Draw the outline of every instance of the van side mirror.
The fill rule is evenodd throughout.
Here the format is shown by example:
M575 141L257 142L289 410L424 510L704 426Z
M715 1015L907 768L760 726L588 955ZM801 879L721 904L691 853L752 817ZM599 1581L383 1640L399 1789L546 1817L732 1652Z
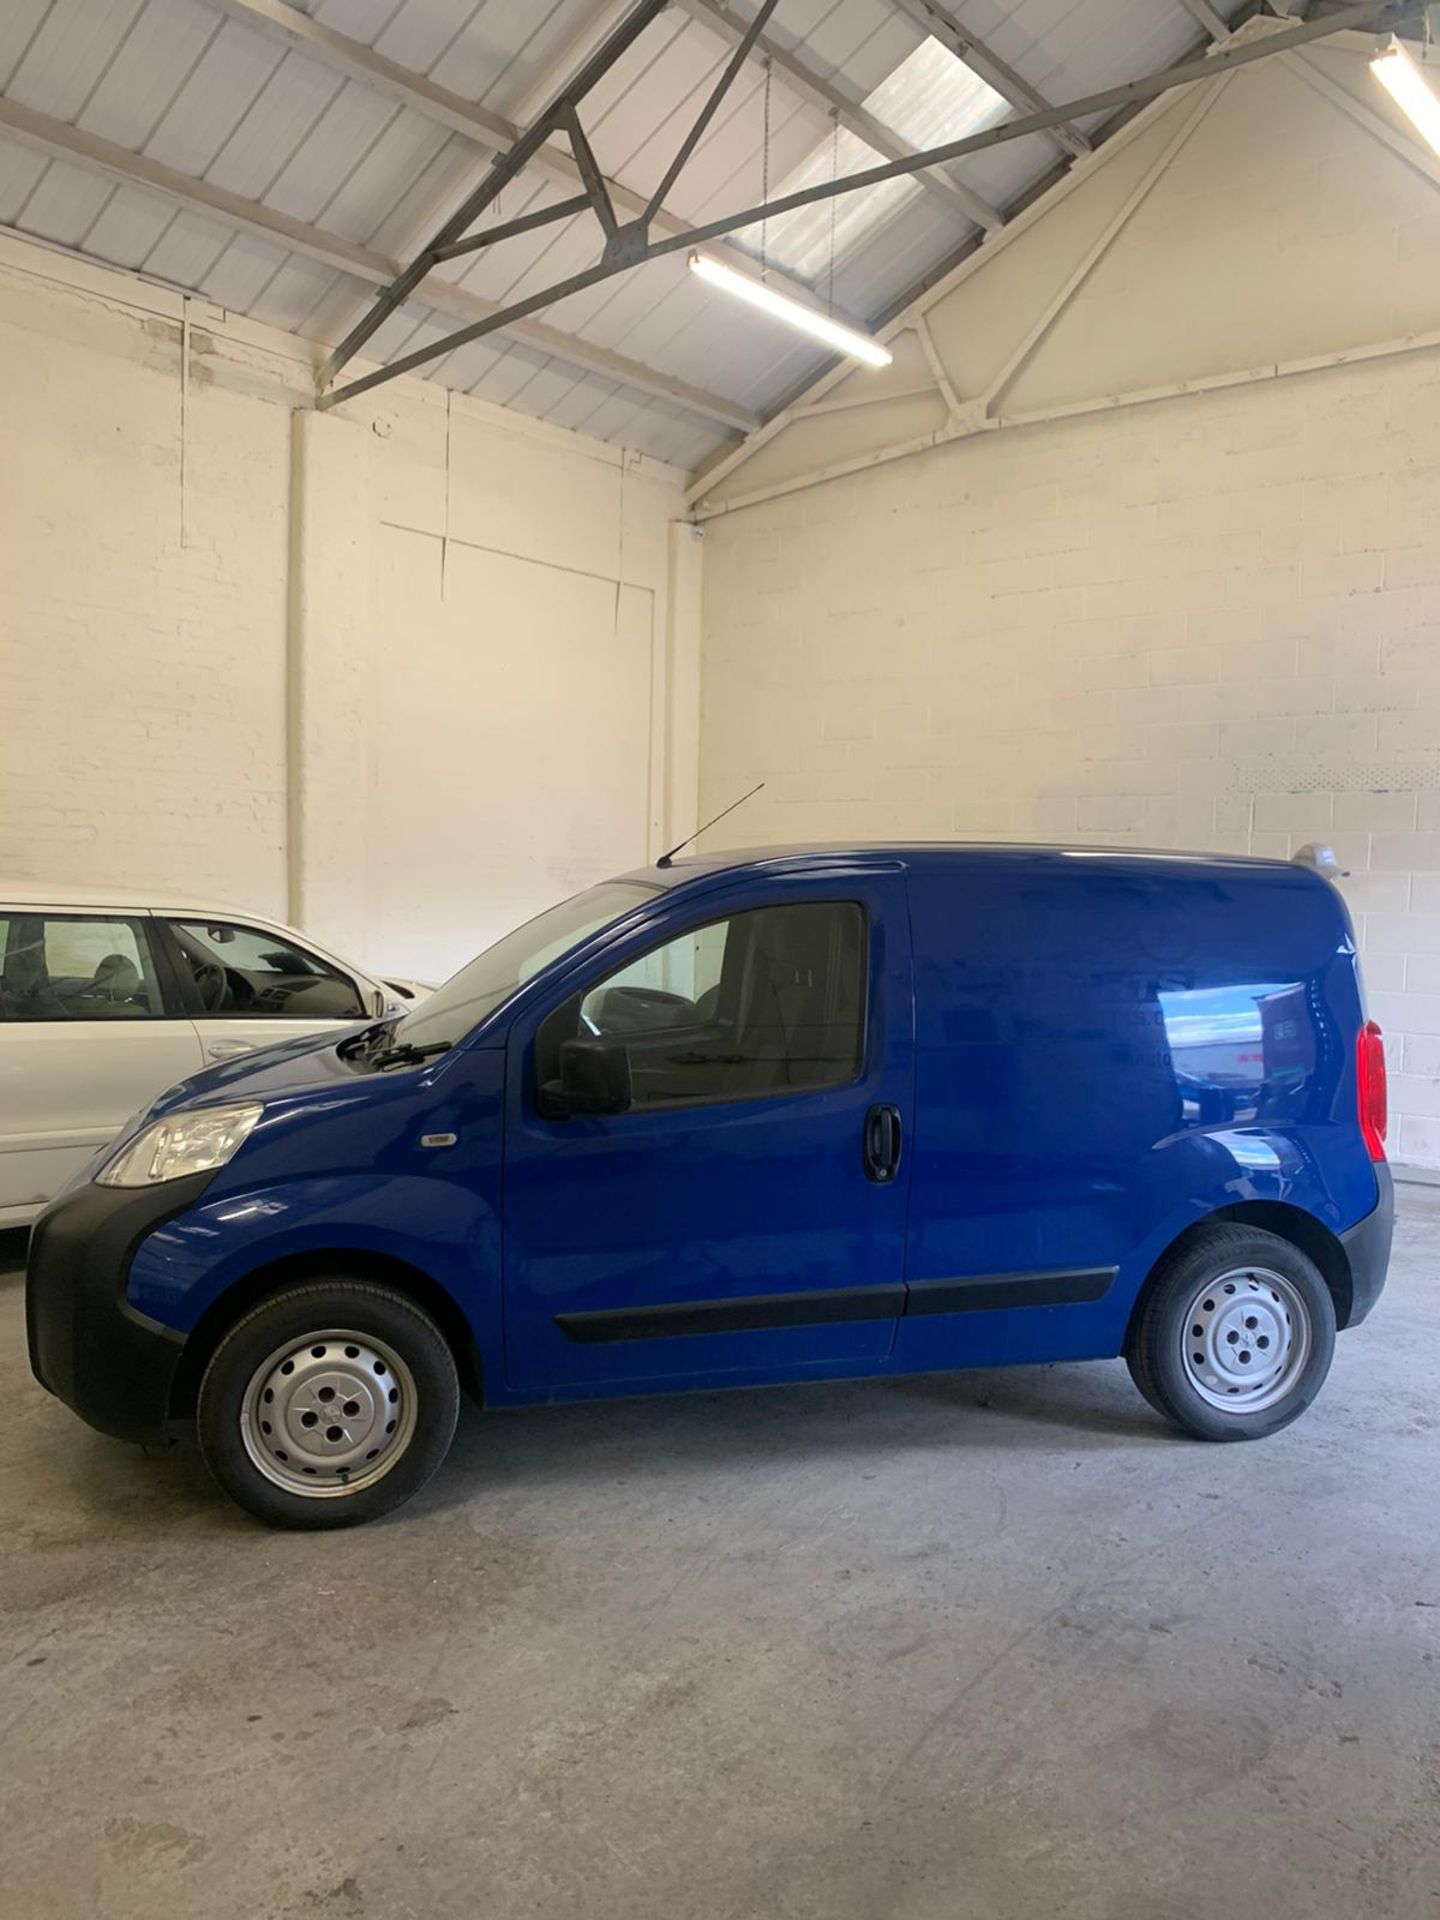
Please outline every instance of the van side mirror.
M559 1079L546 1082L541 1091L543 1108L551 1118L590 1114L612 1114L626 1111L633 1102L628 1048L617 1042L578 1039L562 1042L559 1058Z

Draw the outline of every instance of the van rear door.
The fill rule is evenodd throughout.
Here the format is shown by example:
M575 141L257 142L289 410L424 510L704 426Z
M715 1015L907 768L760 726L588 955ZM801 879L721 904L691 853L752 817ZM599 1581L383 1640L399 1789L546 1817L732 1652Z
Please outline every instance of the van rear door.
M507 1069L504 1285L508 1379L517 1388L742 1376L881 1360L891 1351L902 1294L914 1038L904 871L864 866L796 878L767 877L660 906L650 925L512 1029ZM558 1117L545 1106L564 1044L624 1048L633 1098L627 1111Z

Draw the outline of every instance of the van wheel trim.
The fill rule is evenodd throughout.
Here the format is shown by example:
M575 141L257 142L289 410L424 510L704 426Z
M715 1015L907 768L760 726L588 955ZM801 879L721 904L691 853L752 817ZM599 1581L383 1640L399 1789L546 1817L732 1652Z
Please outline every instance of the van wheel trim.
M240 1434L247 1456L259 1473L283 1491L315 1501L354 1497L384 1477L403 1458L415 1434L419 1399L413 1375L400 1353L374 1334L330 1327L287 1339L254 1370L240 1404Z
M1189 1386L1207 1405L1222 1413L1251 1414L1269 1410L1287 1397L1306 1370L1314 1341L1310 1311L1301 1293L1285 1275L1260 1265L1234 1268L1204 1281L1194 1292L1178 1327L1181 1363Z

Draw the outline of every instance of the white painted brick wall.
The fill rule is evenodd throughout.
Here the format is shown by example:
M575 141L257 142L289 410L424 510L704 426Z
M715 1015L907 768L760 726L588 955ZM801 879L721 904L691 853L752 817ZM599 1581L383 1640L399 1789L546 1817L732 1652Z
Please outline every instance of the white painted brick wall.
M401 381L342 413L303 416L313 435L292 454L292 419L311 378L304 343L192 303L192 354L181 436L180 298L0 235L0 876L186 892L299 919L320 939L377 968L439 975L559 895L642 860L693 823L699 595L687 586L680 620L668 616L681 476L655 462L458 397L426 383ZM674 741L684 748L678 780L666 765Z
M0 276L0 407L5 450L0 462L0 874L69 882L208 888L271 912L284 911L284 730L287 413L192 379L188 401L186 523L181 542L178 323L88 307L55 288Z
M1404 1162L1440 1166L1440 357L1416 356L965 442L719 518L707 525L702 715L702 810L713 811L762 778L767 791L718 832L737 841L904 836L1059 838L1287 855L1308 839L1330 840L1353 876L1343 884L1363 945L1374 1012L1385 1028L1392 1076L1392 1153Z

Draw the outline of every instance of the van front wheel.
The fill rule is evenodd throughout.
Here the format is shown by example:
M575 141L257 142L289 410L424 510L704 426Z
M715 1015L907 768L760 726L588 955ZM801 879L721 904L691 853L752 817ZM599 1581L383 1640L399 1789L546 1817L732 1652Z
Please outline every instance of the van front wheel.
M1224 1441L1260 1438L1283 1428L1303 1413L1324 1383L1333 1355L1336 1326L1333 1299L1318 1268L1289 1241L1260 1229L1222 1224L1194 1238L1158 1271L1132 1325L1126 1356L1133 1380L1157 1411L1194 1437Z
M407 1297L381 1285L338 1277L288 1287L242 1317L219 1344L205 1371L198 1395L197 1428L202 1453L215 1479L242 1507L270 1525L294 1529L328 1529L368 1521L404 1502L430 1478L447 1452L458 1415L459 1390L453 1355L435 1322Z

